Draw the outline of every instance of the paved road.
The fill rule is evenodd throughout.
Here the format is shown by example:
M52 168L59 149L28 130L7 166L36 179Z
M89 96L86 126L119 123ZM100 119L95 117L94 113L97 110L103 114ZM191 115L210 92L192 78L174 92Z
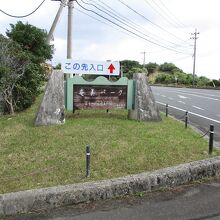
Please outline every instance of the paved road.
M155 220L190 220L194 219L201 220L215 220L220 219L220 183L219 179L214 181L210 181L199 185L182 186L169 191L157 192L149 193L140 197L140 196L127 197L123 199L96 202L92 202L88 204L82 204L77 206L65 208L45 213L28 215L13 218L9 218L6 220L146 220L150 219Z
M178 88L160 87L156 87L152 86L152 90L160 110L165 111L165 104L169 104L169 113L179 119L184 119L185 112L188 111L189 113L189 120L190 124L196 127L204 133L206 133L209 129L211 123L215 126L215 136L216 146L220 146L220 90L210 90L196 89Z

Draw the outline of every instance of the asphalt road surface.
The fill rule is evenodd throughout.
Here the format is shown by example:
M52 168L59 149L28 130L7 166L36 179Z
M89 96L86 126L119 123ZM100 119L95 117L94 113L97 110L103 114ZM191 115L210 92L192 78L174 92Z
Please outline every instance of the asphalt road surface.
M213 181L208 181L202 184L183 186L171 190L142 194L113 200L93 202L86 204L80 204L76 206L68 207L46 212L47 213L25 215L8 218L6 220L149 220L192 220L215 220L220 219L220 180L211 180Z
M168 104L169 108L169 114L175 117L180 120L184 120L186 111L188 111L189 119L189 124L199 129L204 135L209 129L211 124L215 125L214 126L215 131L214 138L216 147L220 147L220 90L193 89L183 88L158 87L151 86L152 90L157 103L160 110L165 112L165 105Z

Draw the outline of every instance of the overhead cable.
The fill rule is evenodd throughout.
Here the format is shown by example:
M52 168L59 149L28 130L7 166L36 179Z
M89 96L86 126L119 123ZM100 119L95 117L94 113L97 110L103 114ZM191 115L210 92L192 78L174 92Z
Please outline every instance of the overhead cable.
M111 27L112 28L116 29L118 31L122 32L122 33L130 36L134 38L139 39L139 38L132 35L126 32L121 30L118 28L114 26L99 19L81 10L77 8L74 9L85 15L101 23Z
M98 13L97 12L90 9L86 8L79 3L78 0L76 0L76 3L83 9L87 11L91 12L104 19L113 24L130 33L140 38L146 40L144 41L148 41L148 42L158 46L174 52L178 53L189 54L182 51L179 51L165 46L148 39L128 29L119 24L118 24L110 19Z
M35 9L31 12L25 15L13 15L6 12L1 9L0 8L0 12L1 12L10 17L17 18L24 18L29 16L35 13L43 4L46 0L43 0L37 7L36 9Z
M141 39L138 36L133 35L127 32L123 31L115 26L114 26L99 19L81 10L77 8L74 9L76 10L82 14L83 14L101 23L111 27L112 28L118 31L131 37L137 39ZM160 49L162 50L154 51L148 51L148 53L160 53L165 51L168 49ZM145 39L142 39L141 40L145 41ZM189 56L188 54L187 57Z
M121 23L134 30L149 38L155 39L153 40L156 41L162 41L172 45L168 45L169 47L176 48L178 47L185 48L189 46L185 46L182 44L178 44L165 39L158 36L148 31L142 26L134 22L128 18L122 15L117 11L113 8L108 5L102 1L100 0L98 0L101 4L100 4L93 0L89 0L89 1L94 3L97 5L95 5L91 3L86 3L86 2L82 0L82 2L88 5L90 5L103 12L109 16L113 18ZM104 8L103 4L104 5L106 6ZM102 9L98 8L101 7ZM148 34L144 33L147 32ZM104 11L102 10L103 8L104 10ZM119 18L120 20L120 21L118 20ZM102 3L103 5L101 5Z
M158 0L165 9L166 9L168 13L166 14L171 15L170 18L172 16L176 21L176 23L183 27L186 27L186 25L181 22L171 11L172 10L169 10L167 6L162 2L164 1Z
M128 24L128 22L124 21L124 18L123 20L117 15L118 16L111 15L113 14L109 11L105 9L106 10L103 10L96 5L95 5L91 3L89 3L83 0L80 1L84 3L84 4L92 6L100 11L105 14L119 22L131 29L146 37L151 38L155 41L159 41L157 39L153 38L153 37L146 34L142 31L139 30L135 27ZM172 42L166 41L170 43L170 44L174 44L172 46L168 45L166 46L171 47L173 47L171 48L178 46L180 46ZM165 39L159 38L163 40Z
M154 11L165 20L166 20L166 22L170 24L170 25L176 27L174 28L179 28L180 26L167 15L168 14L164 12L166 11L162 10L163 9L155 2L153 3L158 5L156 8L149 0L144 0L145 3L151 7L153 11ZM160 8L162 12L161 12L157 9ZM181 27L182 29L182 26Z
M172 33L168 31L162 27L153 22L145 16L137 11L137 10L134 9L130 6L121 0L118 0L119 2L128 8L136 14L138 15L149 22L153 25L167 33L171 35L175 38L179 40L184 42L184 40L178 37Z

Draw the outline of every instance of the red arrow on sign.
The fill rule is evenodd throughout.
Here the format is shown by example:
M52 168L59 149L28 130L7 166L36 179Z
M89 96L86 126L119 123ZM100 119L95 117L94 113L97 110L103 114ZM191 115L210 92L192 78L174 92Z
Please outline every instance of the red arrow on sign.
M115 68L113 64L111 64L108 68L110 72L111 75L114 71L115 69Z

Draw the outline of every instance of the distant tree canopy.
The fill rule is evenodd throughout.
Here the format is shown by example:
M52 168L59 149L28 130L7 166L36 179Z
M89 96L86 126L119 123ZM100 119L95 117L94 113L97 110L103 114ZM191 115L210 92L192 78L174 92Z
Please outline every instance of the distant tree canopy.
M36 27L32 25L27 23L25 24L18 20L17 24L10 24L11 29L6 31L6 35L11 39L19 44L22 48L22 49L30 54L33 63L42 63L46 61L44 60L49 60L52 58L53 50L53 46L49 45L47 42L47 33L43 30Z
M133 73L138 73L143 72L143 67L140 63L139 65L139 62L131 60L122 60L124 61L120 61L120 65L123 71L123 75L131 79L133 77Z
M151 83L162 84L171 84L179 85L192 86L193 84L193 75L191 74L184 73L182 69L178 68L175 64L166 62L162 64L158 65L160 64L150 62L143 67L139 62L132 60L124 60L119 62L123 70L124 76L129 77L127 78L132 78L133 74L138 72L147 73L149 77L149 79ZM194 85L200 87L220 87L220 80L211 80L206 77L203 76L199 77L196 75L194 77ZM155 75L153 74L156 73Z
M193 82L193 75L191 74L187 74L183 72L176 72L173 74L169 74L164 72L160 72L158 76L155 81L155 83L164 84L176 84L181 85L192 86ZM209 86L213 87L213 85L210 80L206 77L202 76L203 77L199 77L195 75L194 79L194 83L196 86L201 87Z
M220 79L218 80L213 80L209 82L209 85L213 87L220 87Z
M165 63L160 65L159 68L160 71L165 72L173 73L178 72L184 72L182 70L177 67L172 63L169 63L165 62Z
M151 74L156 72L157 70L158 72L159 66L159 65L155 63L150 62L144 66L147 68L148 74Z
M45 31L38 28L27 23L23 24L20 20L16 25L11 24L11 29L7 30L6 34L8 38L2 37L1 38L0 50L2 50L4 46L4 42L11 42L7 45L14 45L12 47L16 48L20 48L18 53L8 52L8 57L10 60L14 59L13 64L15 64L21 55L25 57L25 64L22 70L22 75L20 72L16 72L19 77L15 77L14 80L12 92L12 99L13 110L8 110L8 114L9 113L13 114L14 111L19 111L24 109L30 106L34 101L36 97L40 92L40 88L45 77L45 68L43 64L46 60L52 58L53 51L53 47L47 43L47 35ZM2 57L2 62L1 60L0 67L1 71L6 79L12 70L8 71L4 64L6 63L6 57ZM5 99L5 104L8 104ZM20 60L18 64L21 64ZM12 64L12 68L14 68ZM0 90L1 93L1 87Z

